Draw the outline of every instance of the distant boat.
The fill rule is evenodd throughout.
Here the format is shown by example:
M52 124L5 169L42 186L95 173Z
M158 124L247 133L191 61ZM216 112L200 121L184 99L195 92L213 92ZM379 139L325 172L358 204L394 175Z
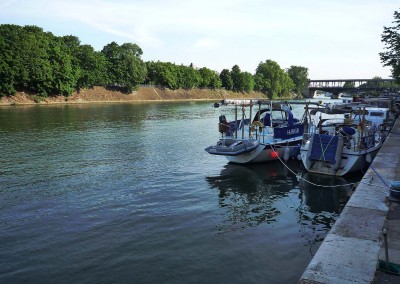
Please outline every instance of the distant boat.
M217 143L208 147L205 149L209 154L226 156L227 160L233 163L244 164L277 160L279 158L286 159L298 156L304 130L304 122L294 118L289 103L276 102L254 99L256 100L224 100L220 106L235 107L235 117L232 121L228 122L224 114L219 117L218 127L221 137ZM245 110L250 112L248 117ZM241 118L237 117L241 114ZM254 116L251 115L255 112Z
M341 94L333 94L329 97L331 97L331 99L337 99L341 98Z

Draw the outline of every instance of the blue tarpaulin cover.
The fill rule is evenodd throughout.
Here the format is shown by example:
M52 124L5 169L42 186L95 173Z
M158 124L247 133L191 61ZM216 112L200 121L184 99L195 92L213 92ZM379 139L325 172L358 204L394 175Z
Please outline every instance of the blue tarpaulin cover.
M325 161L335 164L336 162L335 156L336 154L338 142L338 136L333 136L325 134L314 134L313 142L311 146L311 152L309 158L310 160L314 160Z

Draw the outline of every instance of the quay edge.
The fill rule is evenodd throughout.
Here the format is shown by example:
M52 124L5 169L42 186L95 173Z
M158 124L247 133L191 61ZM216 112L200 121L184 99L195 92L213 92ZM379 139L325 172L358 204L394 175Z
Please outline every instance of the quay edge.
M389 135L342 212L299 280L299 284L336 283L348 284L363 283L400 283L400 276L387 274L377 270L378 260L385 261L385 254L382 233L383 228L387 228L389 262L400 265L400 204L390 200L390 182L400 180L400 120L398 119L395 123Z

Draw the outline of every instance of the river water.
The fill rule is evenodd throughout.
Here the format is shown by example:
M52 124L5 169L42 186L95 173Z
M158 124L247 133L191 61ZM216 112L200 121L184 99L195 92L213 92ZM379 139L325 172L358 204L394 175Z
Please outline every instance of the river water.
M228 164L226 158L207 154L204 149L218 140L217 122L221 110L212 108L210 102L187 102L181 103L113 104L0 107L0 283L296 283L305 269L351 194L351 186L325 189L302 182L290 170L318 184L344 184L357 180L327 178L303 174L299 160L288 161L289 170L278 161L248 166Z

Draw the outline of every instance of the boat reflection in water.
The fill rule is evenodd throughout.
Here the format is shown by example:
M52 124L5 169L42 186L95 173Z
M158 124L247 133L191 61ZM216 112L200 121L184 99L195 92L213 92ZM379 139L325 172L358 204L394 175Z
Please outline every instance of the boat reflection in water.
M362 175L353 175L345 178L336 176L332 176L310 173L304 173L299 184L305 193L306 204L309 208L310 212L316 213L324 211L331 212L340 213L358 184L362 177Z
M275 235L279 229L282 235L290 239L303 239L302 244L309 247L310 254L314 254L317 248L314 244L322 242L352 193L353 189L353 183L361 179L361 177L355 177L350 181L341 177L324 176L305 173L298 160L290 160L287 164L288 168L278 161L269 163L245 165L227 164L218 176L206 178L211 187L218 189L218 200L220 208L224 210L224 218L219 231L224 232L231 230L242 230L246 228L259 226L266 230L266 238L270 237L273 230ZM339 187L321 187L316 185L330 185Z
M277 161L268 163L243 165L235 164L229 164L225 165L219 176L211 177L206 178L212 188L217 188L219 191L219 203L220 207L228 208L231 214L230 219L234 224L241 224L242 227L249 226L254 226L263 223L271 223L276 222L276 218L281 212L276 202L288 195L289 191L296 187L298 183L295 175L291 173Z

